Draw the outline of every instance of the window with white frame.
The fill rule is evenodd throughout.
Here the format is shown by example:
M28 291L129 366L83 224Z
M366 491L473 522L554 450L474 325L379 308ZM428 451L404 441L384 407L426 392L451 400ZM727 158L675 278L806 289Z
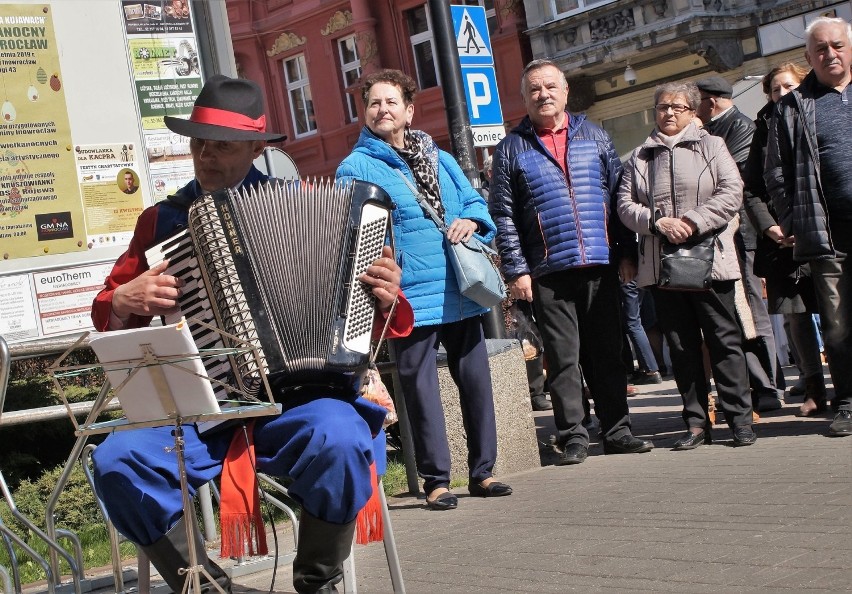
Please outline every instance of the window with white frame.
M550 0L553 17L562 17L571 14L582 12L601 5L608 4L616 0Z
M415 62L418 86L422 89L438 86L439 78L437 64L435 60L434 43L431 28L431 23L426 4L417 7L404 12L407 24Z
M344 102L346 106L349 122L356 122L358 119L355 97L352 93L346 92L346 89L354 86L358 81L361 75L361 69L355 35L338 40L338 46L341 72L344 91Z
M497 27L497 22L495 4L495 0L457 0L452 3L455 4L473 6L481 6L485 8L485 12L489 33L491 35L493 35Z
M317 129L312 99L310 84L308 78L304 55L299 55L284 61L283 65L285 76L286 87L290 105L292 119L296 138L314 133Z

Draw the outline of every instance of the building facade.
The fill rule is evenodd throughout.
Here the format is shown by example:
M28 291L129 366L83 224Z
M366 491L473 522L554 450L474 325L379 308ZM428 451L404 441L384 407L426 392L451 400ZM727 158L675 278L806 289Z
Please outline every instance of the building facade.
M654 88L663 82L698 79L718 72L734 85L734 103L752 118L765 103L759 79L770 69L781 62L794 61L805 65L803 33L808 22L819 15L838 16L849 20L852 15L850 1L822 0L525 0L526 16L533 57L554 59L569 79L570 87L570 109L584 112L610 132L620 154L627 153L644 140L654 124L652 107Z
M294 160L302 176L333 175L339 162L349 154L363 126L363 106L358 87L361 77L382 68L398 68L416 79L420 88L415 104L414 126L431 134L442 148L450 149L447 117L435 55L434 28L426 2L422 0L264 0L226 0L235 57L239 75L259 82L265 90L271 128L289 135L282 147ZM522 0L465 0L452 3L485 6L504 118L509 125L519 122L525 113L519 90L520 72L532 54L524 32L526 25Z

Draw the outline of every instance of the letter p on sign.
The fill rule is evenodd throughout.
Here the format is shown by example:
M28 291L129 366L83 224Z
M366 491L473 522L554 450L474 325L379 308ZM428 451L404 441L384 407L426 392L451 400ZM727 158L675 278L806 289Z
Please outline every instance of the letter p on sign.
M481 117L479 111L481 107L490 106L492 98L489 79L485 74L478 72L466 72L465 75L467 79L467 86L469 93L470 106L474 121Z

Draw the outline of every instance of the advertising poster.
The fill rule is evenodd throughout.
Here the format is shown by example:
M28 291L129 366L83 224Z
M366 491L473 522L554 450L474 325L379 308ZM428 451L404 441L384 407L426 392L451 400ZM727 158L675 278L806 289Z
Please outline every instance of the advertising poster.
M3 305L0 309L0 335L9 343L31 339L38 338L38 323L35 306L33 302L30 275L26 274L8 276L0 278L0 301Z
M136 221L143 208L143 197L140 188L140 169L134 144L129 142L124 144L80 145L75 147L79 180L85 211L87 233L87 247L91 249L129 243Z
M192 110L194 101L200 91L202 84L194 38L157 38L144 37L129 39L129 48L143 130L158 130L164 128L162 116L188 117Z
M112 267L112 262L37 273L32 274L35 291L38 314L42 335L46 336L79 332L92 329L91 309L94 298L104 285L104 281Z
M71 138L63 78L60 68L50 5L0 4L0 26L4 27L0 51L0 166L0 258L9 259L86 250L85 231Z
M148 162L154 201L162 200L193 179L194 173L188 138L174 133L166 129L161 131L150 132L145 134L146 155Z
M139 116L144 135L143 139L153 202L162 200L193 179L194 175L188 139L166 129L163 116L188 117L203 84L198 55L197 40L193 32L192 16L188 0L166 0L150 2L138 2L122 0L129 55L139 110Z
M136 0L122 0L126 30L129 35L142 34L192 33L192 26L190 16L189 0L151 0L143 2Z

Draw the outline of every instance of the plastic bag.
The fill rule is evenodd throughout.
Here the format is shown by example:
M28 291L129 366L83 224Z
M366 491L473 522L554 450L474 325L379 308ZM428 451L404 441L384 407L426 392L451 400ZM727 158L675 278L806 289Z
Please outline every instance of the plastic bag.
M385 429L398 421L398 416L392 399L386 387L382 381L380 371L372 364L363 378L361 389L361 394L364 398L385 408L387 412L383 425Z
M521 343L525 359L530 360L534 359L543 353L543 344L541 336L532 316L531 307L528 302L515 301L509 308L509 329L510 335L517 339Z

